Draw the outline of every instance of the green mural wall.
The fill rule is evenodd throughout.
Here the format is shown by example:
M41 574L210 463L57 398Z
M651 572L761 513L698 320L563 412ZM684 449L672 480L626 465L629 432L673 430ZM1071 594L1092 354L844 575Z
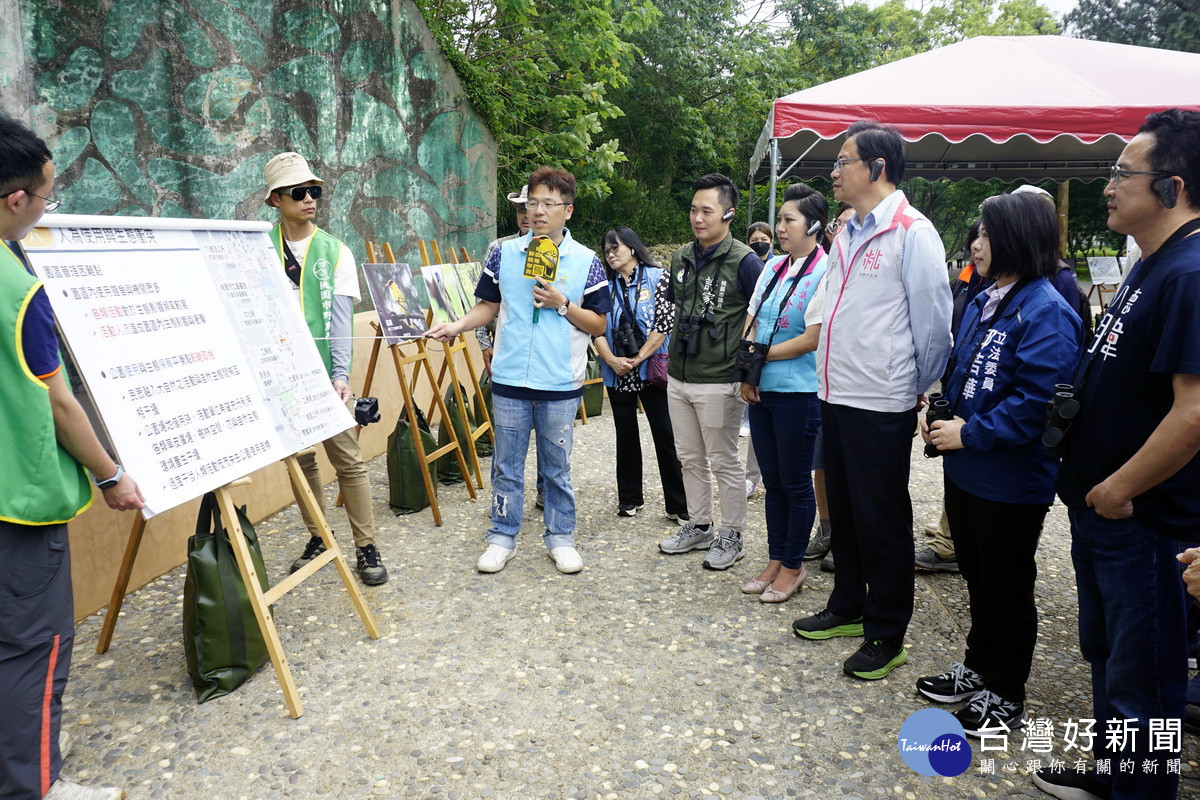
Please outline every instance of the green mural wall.
M274 211L263 204L262 166L277 152L295 150L305 155L327 186L317 224L346 241L362 260L365 241L391 242L399 258L419 264L416 241L434 238L480 257L495 231L495 142L469 104L412 1L400 0L21 0L0 13L0 57L7 65L0 74L0 107L29 121L51 145L60 176L56 189L64 213L274 220Z

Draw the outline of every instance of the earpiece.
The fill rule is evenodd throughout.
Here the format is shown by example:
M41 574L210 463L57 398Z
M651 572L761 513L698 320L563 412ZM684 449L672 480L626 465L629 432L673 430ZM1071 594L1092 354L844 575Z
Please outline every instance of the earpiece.
M881 176L884 170L885 162L883 159L874 159L870 165L870 177L872 182L877 181Z
M810 237L814 235L823 228L823 227L819 219L807 218L810 224L806 232Z
M735 208L731 208L725 212L721 219L723 221L729 221L733 219L735 215Z
M1177 192L1173 177L1166 177L1152 182L1151 186L1153 191L1159 198L1167 209L1172 209L1176 207L1178 201Z

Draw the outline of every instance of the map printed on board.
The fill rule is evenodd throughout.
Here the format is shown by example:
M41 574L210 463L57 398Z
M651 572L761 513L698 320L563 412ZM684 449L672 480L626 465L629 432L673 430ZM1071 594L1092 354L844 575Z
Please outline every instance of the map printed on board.
M119 222L110 218L50 217L23 242L36 274L43 281L61 330L124 467L137 480L147 502L148 518L350 428L354 421L334 391L266 231L257 223L240 223L246 230L194 230L159 227L165 220L122 218L119 224L139 227L98 227ZM214 222L191 219L185 222L199 229Z

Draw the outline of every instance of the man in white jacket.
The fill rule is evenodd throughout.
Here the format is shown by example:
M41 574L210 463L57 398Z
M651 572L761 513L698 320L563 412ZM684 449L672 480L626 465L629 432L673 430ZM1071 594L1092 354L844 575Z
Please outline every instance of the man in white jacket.
M858 122L851 126L831 174L835 199L848 203L856 213L835 239L826 277L825 316L817 351L818 396L821 401L827 487L836 570L834 587L825 610L794 622L793 631L806 640L865 635L866 642L843 665L845 674L865 680L879 679L907 660L903 640L914 607L912 509L908 488L912 438L923 396L942 375L950 348L951 299L942 241L930 221L912 207L898 187L905 167L905 144L897 131L874 122Z

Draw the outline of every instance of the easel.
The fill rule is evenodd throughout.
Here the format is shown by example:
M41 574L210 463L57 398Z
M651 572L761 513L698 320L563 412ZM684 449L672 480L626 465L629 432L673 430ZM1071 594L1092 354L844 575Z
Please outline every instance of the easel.
M230 493L232 487L250 484L250 477L238 479L215 490L224 528L228 533L244 584L291 717L297 718L303 715L303 706L270 613L270 606L324 566L333 562L356 610L361 618L370 638L378 639L380 635L378 628L332 534L327 522L298 462L297 453L284 459L292 485L309 517L316 526L327 550L267 591L263 592L238 520L235 504ZM105 653L109 647L147 521L139 514L135 519L96 649L97 653Z
M482 489L484 485L481 466L479 461L475 443L486 434L495 445L492 422L485 403L478 402L481 418L476 427L472 428L466 413L465 399L454 356L461 353L467 369L476 398L482 398L482 392L477 371L469 353L466 335L461 333L452 343L446 343L443 351L444 357L437 379L437 386L442 387L448 370L455 399L461 412L460 417L470 440L470 459L478 487ZM430 266L435 263L444 263L437 240L418 241L423 266ZM452 248L448 251L452 264L465 263L469 261L465 248L459 248L458 253ZM442 424L449 425L450 421L443 408ZM426 417L432 421L433 404ZM432 316L430 311L429 320L432 325ZM432 251L434 260L429 259Z
M390 346L404 402L405 409L413 435L413 440L435 525L441 526L442 518L436 495L434 483L429 474L428 466L442 456L453 451L459 463L459 467L464 477L469 477L468 466L463 454L463 449L452 426L449 426L449 443L431 452L426 453L418 425L418 412L414 397L418 376L422 368L428 379L433 393L434 401L430 414L435 406L440 411L444 424L448 424L449 418L429 360L429 355L423 337L413 340L417 353L403 356L400 344ZM377 323L372 323L377 335L373 345L363 389L363 396L368 395L373 381L383 339L381 329ZM396 263L390 243L384 243L383 248L387 263ZM375 262L376 253L373 244L368 242L366 246L368 261ZM468 479L466 483L471 500L477 499L475 485ZM406 367L412 364L418 365L410 378ZM470 450L478 471L478 463L472 446ZM462 408L460 395L456 393Z

